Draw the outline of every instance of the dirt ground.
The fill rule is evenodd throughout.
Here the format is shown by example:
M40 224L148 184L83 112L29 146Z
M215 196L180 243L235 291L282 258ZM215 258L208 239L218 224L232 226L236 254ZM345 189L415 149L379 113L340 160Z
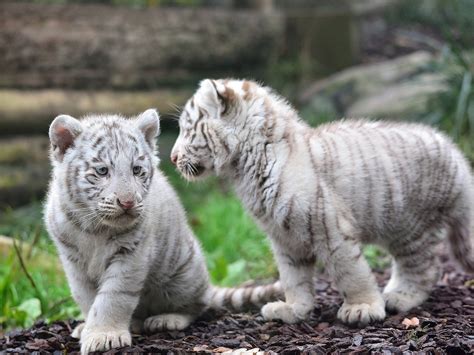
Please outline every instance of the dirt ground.
M133 337L133 346L110 351L106 354L116 354L126 352L179 353L200 352L198 353L223 352L240 349L282 354L325 354L329 353L360 354L371 352L382 354L398 354L416 352L439 354L474 354L474 280L454 267L447 258L443 257L444 274L431 296L422 306L407 313L388 316L383 323L375 324L362 329L352 328L342 325L336 318L336 312L342 300L325 275L319 275L316 284L316 306L310 320L297 325L288 325L277 322L264 322L258 312L232 315L227 313L212 312L205 315L184 331L161 333L149 336L137 335ZM43 322L39 322L29 329L13 331L0 338L0 353L27 353L36 352L45 353L62 352L73 354L79 351L79 343L70 337L71 329L79 322L75 321L62 321L47 325ZM389 272L376 272L378 281L382 285L388 280ZM408 327L402 323L405 318L412 319L415 316L419 322Z

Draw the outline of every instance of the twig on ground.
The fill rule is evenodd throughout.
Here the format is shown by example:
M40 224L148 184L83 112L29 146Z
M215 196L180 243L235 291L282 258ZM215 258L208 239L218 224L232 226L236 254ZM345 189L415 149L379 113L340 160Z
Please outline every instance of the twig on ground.
M35 227L34 234L34 238L30 248L28 252L27 259L27 260L31 259L33 251L34 248L39 241L40 239L41 233L39 225Z
M20 265L23 271L27 277L32 286L35 290L38 295L40 295L40 293L38 287L37 287L35 282L27 269L22 256L21 253L21 251L18 246L14 237L13 240L13 244L16 253L20 262Z

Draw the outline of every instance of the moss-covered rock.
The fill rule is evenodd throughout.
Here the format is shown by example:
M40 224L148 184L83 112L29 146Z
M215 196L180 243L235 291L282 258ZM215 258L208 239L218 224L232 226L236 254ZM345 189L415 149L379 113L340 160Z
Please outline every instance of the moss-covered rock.
M418 52L384 62L353 67L312 84L301 93L300 98L303 115L307 117L325 117L329 116L333 119L343 117L359 117L405 119L415 119L427 114L429 102L447 90L446 74L433 71L433 65L437 60L435 56L425 52Z

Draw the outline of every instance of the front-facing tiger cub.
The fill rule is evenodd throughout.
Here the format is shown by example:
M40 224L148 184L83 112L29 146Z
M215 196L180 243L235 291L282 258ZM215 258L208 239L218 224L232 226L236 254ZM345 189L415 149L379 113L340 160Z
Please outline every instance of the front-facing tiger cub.
M344 300L337 316L344 322L362 325L385 318L385 306L390 310L405 311L422 304L439 277L438 261L434 250L444 234L448 235L452 253L467 271L474 272L473 238L474 196L472 173L466 160L450 140L432 128L414 124L345 120L312 128L300 120L297 114L283 98L251 81L225 80L204 80L195 94L186 104L179 120L180 132L170 158L189 181L213 173L226 177L233 182L238 196L270 237L286 298L285 302L271 302L261 309L265 319L279 319L291 323L305 319L313 308L313 276L317 259L323 263L332 276ZM384 247L393 257L392 277L381 295L361 250L361 243L375 243Z
M183 209L174 191L157 167L158 159L155 154L155 140L159 130L159 119L155 110L148 110L133 120L114 115L85 117L82 121L66 115L57 116L50 127L51 155L53 170L45 211L45 220L48 231L56 245L73 295L85 318L85 322L74 329L73 336L81 339L82 353L129 345L131 341L129 326L136 331L182 330L208 307L223 307L238 308L252 304L262 304L270 299L277 299L279 292L278 284L266 286L226 289L211 286L200 247L187 223Z

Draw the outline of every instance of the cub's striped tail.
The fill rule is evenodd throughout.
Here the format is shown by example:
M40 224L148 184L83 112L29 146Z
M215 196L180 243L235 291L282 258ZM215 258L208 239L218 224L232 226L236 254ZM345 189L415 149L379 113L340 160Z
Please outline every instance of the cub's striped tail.
M236 287L234 288L225 288L212 286L209 291L209 296L208 307L215 309L226 309L236 311L247 310L245 309L260 307L271 301L284 300L284 295L279 281L272 284L259 286L252 285Z

